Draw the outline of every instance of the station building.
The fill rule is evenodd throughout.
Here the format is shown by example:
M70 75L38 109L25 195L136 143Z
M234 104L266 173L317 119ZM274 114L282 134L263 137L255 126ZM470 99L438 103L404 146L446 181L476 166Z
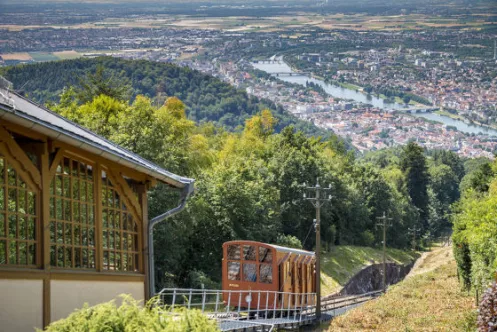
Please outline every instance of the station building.
M51 322L65 317L86 302L92 305L111 300L123 293L131 294L135 299L145 299L149 297L153 283L153 261L149 255L151 224L162 217L148 222L147 191L160 182L182 191L180 204L165 213L162 219L181 210L193 189L193 180L173 174L12 91L8 83L2 80L0 84L0 331L33 331L34 327L42 328Z

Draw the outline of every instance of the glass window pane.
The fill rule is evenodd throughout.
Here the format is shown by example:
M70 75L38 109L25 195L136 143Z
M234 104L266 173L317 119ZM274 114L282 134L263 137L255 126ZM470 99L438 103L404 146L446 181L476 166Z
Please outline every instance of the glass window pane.
M228 260L240 260L240 245L229 245L227 250Z
M0 210L5 210L5 187L0 187Z
M5 227L5 214L1 214L0 212L0 237L4 237L6 236Z
M34 217L28 217L28 230L27 239L33 241L37 240L36 239L36 222Z
M259 247L259 262L270 263L272 263L272 250L268 248L263 247Z
M259 272L260 278L260 282L262 283L266 283L271 284L272 282L272 265L268 264L260 264L260 274Z
M16 242L14 241L10 241L8 246L9 246L8 252L9 264L18 264L17 259L17 253Z
M240 280L240 263L238 262L228 262L228 280Z
M9 221L8 228L9 238L14 239L16 239L17 235L17 219L15 214L10 214L9 217Z
M256 247L251 245L245 245L243 246L244 256L244 260L253 261L257 260L256 259Z
M25 214L27 213L26 204L26 191L24 190L18 190L18 199L19 203L17 212Z
M4 240L0 240L0 264L6 264L6 241Z
M36 214L35 205L35 194L32 192L28 192L28 212L29 214L34 215Z
M252 282L256 282L257 280L256 264L248 263L244 263L243 266L243 280L245 281Z
M19 221L18 239L23 240L27 240L26 235L27 237L27 218L23 217L21 214L18 219Z
M26 265L28 260L27 259L27 244L24 242L20 242L19 245L19 264L24 265Z
M10 166L8 168L7 174L8 172L8 182L9 186L16 186L16 173L14 169Z
M14 188L9 188L8 193L9 193L8 200L8 208L9 212L17 212L17 190Z
M36 264L36 244L29 244L28 251L28 260L27 264L34 265Z
M4 172L5 166L4 168L5 163L4 159L0 157L0 185L4 184Z

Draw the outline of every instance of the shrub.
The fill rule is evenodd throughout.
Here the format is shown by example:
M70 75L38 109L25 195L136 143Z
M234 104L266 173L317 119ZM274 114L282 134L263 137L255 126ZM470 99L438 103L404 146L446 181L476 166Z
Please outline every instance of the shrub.
M276 243L279 245L292 248L301 249L303 248L301 241L296 237L291 235L285 235L281 234L279 235L278 235Z
M483 295L479 308L478 323L478 332L486 332L497 331L497 285L494 281Z
M83 308L74 312L66 318L52 323L47 327L46 331L53 332L91 332L95 331L118 332L151 331L177 332L178 331L201 332L210 332L219 331L216 322L209 319L197 310L187 310L183 308L172 311L157 305L157 299L150 300L145 307L128 295L121 295L122 300L122 304L118 307L114 301L99 304L91 307L85 304Z

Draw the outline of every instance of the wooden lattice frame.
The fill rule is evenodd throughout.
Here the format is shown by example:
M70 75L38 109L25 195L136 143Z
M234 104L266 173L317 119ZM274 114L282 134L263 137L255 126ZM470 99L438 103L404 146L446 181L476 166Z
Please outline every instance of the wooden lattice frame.
M51 266L61 268L96 269L96 224L95 211L96 207L95 200L95 184L94 165L85 163L72 157L64 156L54 165L55 171L52 177L50 187L50 258Z
M137 222L138 218L136 213L134 204L130 203L130 199L136 198L133 196L123 195L119 189L113 184L118 183L127 187L128 186L120 181L108 170L103 170L101 179L102 215L102 222L103 242L102 246L103 254L103 270L115 271L138 272L141 270L140 257L140 231L141 223Z

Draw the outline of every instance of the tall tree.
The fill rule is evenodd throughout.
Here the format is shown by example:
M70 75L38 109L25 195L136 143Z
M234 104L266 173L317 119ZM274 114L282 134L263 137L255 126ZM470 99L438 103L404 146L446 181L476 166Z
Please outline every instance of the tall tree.
M404 147L400 160L400 167L406 179L407 190L413 204L418 210L420 219L419 220L424 229L426 230L428 226L428 210L429 198L428 194L429 176L423 149L414 142L410 142L407 146Z

